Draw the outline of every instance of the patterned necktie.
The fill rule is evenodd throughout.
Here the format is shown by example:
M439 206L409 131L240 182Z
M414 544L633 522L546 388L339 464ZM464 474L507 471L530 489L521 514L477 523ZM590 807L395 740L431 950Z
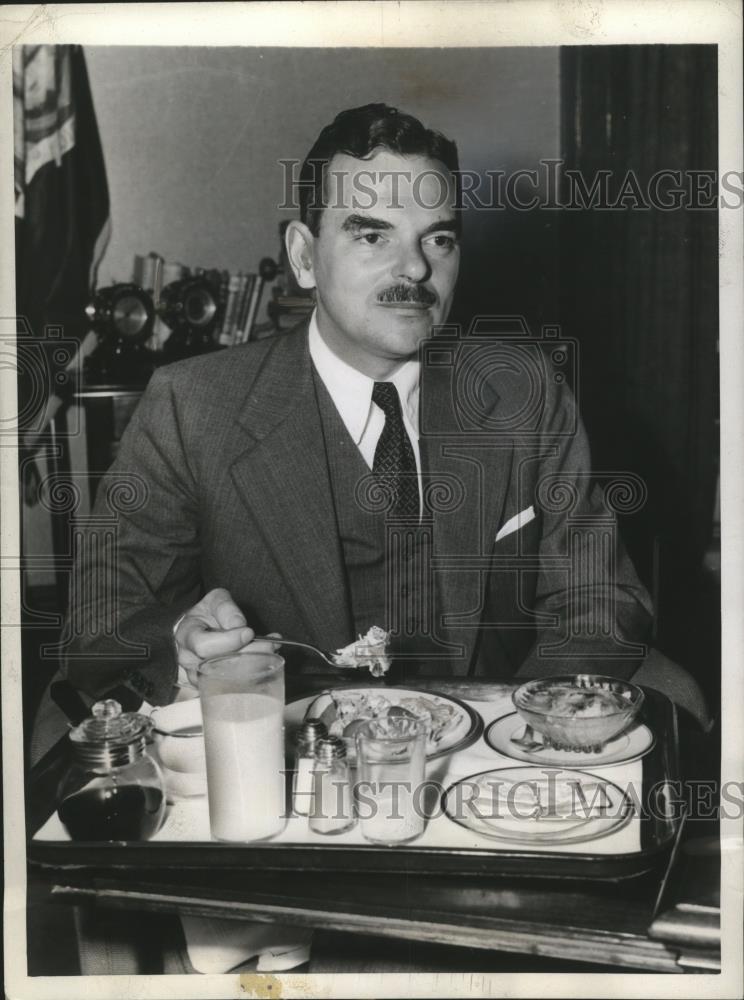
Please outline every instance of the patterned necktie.
M376 447L373 465L373 473L392 494L394 499L389 512L396 516L419 517L419 494L416 462L412 446L404 425L398 391L392 382L375 382L371 399L385 413L385 424Z

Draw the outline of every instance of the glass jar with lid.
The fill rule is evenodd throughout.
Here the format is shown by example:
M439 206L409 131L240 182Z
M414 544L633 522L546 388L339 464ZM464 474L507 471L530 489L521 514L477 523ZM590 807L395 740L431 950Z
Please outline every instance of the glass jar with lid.
M166 803L161 769L145 750L152 726L149 718L138 713L123 713L119 702L109 699L92 705L92 716L73 729L69 735L73 750L73 762L59 789L58 815L73 840L104 841L146 840L155 834L162 823Z

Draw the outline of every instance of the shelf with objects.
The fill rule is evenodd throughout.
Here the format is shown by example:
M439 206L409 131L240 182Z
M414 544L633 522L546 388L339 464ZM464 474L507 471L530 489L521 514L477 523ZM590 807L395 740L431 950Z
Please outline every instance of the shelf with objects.
M70 389L59 407L50 416L45 436L49 470L55 482L71 482L75 475L84 474L91 507L101 478L115 459L119 441L153 372L159 367L191 357L230 348L282 332L309 313L314 300L294 287L282 248L279 263L269 257L261 259L256 274L187 266L166 261L157 253L135 256L131 280L96 289L85 310L88 332L75 363ZM58 608L67 606L69 511L52 511L51 520ZM68 412L73 406L81 407L85 416L85 454L87 469L72 469L69 442ZM275 282L265 322L258 322L265 287Z

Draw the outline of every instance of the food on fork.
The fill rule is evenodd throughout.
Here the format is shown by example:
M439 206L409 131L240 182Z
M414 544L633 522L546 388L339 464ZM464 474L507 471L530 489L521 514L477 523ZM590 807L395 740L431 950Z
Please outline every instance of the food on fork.
M368 667L373 677L380 677L387 673L390 668L391 660L387 652L390 636L389 632L378 626L372 626L365 636L360 635L357 640L347 646L337 650L333 657L335 665L356 668Z

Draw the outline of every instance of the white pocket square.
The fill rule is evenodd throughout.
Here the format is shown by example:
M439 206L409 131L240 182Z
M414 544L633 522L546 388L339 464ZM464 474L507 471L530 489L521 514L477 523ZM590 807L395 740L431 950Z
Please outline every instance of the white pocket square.
M519 530L536 517L534 506L530 506L512 517L501 527L496 536L495 541L497 542L515 531Z

